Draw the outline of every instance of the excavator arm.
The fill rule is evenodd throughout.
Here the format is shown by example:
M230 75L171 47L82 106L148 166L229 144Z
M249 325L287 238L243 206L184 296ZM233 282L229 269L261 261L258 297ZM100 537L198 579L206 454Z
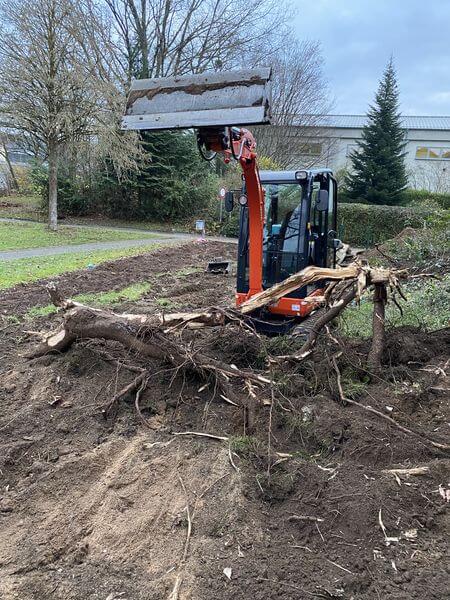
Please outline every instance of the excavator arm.
M247 205L249 220L249 285L248 298L263 290L262 289L263 244L264 210L264 191L260 180L257 162L256 143L254 136L250 131L244 128L231 127L226 130L222 129L199 130L198 139L199 146L215 153L222 153L224 157L224 163L229 163L232 157L239 162L243 171L247 201Z
M264 203L264 193L258 171L255 137L243 125L270 123L270 69L263 68L230 72L207 73L198 75L154 79L138 80L132 83L122 124L124 130L196 129L200 152L208 160L221 153L227 164L233 157L242 167L246 190L249 222L249 285L248 298L262 290ZM203 151L211 153L208 157Z

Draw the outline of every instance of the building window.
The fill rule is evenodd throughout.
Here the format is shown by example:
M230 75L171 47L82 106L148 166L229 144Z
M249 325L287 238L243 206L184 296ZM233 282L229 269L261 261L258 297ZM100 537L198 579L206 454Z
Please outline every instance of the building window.
M322 145L319 143L306 143L303 149L303 154L307 156L320 156L322 153Z
M415 159L436 160L450 160L450 148L429 147L421 146L416 148Z

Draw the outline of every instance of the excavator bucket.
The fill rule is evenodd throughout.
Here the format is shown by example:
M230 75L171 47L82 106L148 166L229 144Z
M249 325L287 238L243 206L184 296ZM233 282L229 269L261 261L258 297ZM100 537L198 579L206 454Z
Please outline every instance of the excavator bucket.
M268 67L230 72L215 72L166 78L134 80L132 83L122 124L122 130L153 130L194 128L265 124L270 123L270 82L271 72Z

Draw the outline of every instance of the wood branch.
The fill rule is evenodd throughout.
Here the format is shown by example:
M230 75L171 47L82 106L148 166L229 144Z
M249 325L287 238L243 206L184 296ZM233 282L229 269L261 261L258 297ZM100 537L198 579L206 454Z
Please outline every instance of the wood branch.
M263 291L249 299L240 306L240 310L242 314L248 314L261 307L273 304L285 295L294 291L299 288L321 280L335 280L352 279L357 278L362 269L361 265L355 263L347 267L337 269L314 267L308 267L266 290Z
M168 326L169 329L185 326L192 329L201 328L207 326L212 327L225 325L227 321L228 321L224 312L212 309L207 311L198 313L194 312L186 313L173 313L162 315L161 320L163 326Z
M384 470L381 472L388 474L396 475L398 476L402 475L407 477L410 476L417 476L426 475L429 471L429 466L421 466L419 467L405 468L401 468Z
M93 339L109 340L119 342L126 348L145 358L158 360L178 369L194 372L203 379L215 381L221 394L236 404L241 404L233 393L230 384L231 378L263 384L271 382L267 378L253 371L244 371L236 367L213 358L191 348L163 332L153 316L117 314L99 309L94 309L81 305L65 309L64 324L57 333L53 333L27 356L32 359L50 353L66 351L76 340ZM63 306L73 306L70 301L64 301L58 296L57 301ZM136 378L134 385L138 384L142 379Z

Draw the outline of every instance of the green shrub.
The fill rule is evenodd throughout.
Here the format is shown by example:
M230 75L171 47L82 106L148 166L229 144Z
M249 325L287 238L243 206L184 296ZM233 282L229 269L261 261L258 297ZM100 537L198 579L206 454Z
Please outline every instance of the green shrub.
M450 209L450 193L442 193L430 192L426 190L407 189L403 192L404 202L405 206L438 207L448 210Z
M342 204L338 205L338 235L344 242L367 247L394 237L407 227L420 229L431 224L429 219L440 218L446 214L442 211L432 210L421 207L406 207L373 205L354 203Z

